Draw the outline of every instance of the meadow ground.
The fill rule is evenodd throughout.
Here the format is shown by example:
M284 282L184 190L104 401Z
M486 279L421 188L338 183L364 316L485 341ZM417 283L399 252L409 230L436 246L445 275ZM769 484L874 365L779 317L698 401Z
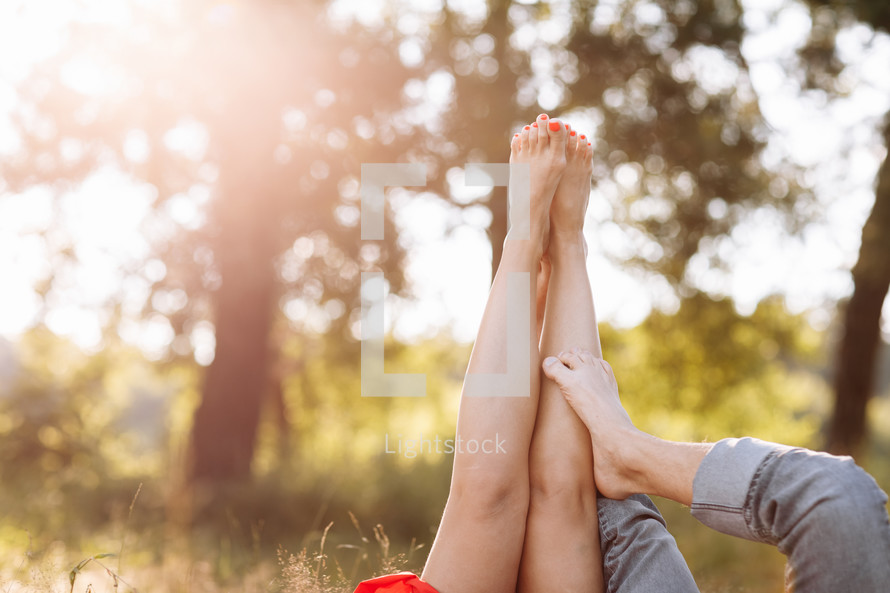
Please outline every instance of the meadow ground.
M358 580L367 576L401 570L420 571L429 543L389 538L380 526L366 529L349 513L327 531L313 531L283 542L266 541L259 526L243 526L232 516L228 531L203 528L185 532L163 524L138 520L138 506L135 519L123 518L96 531L58 537L45 533L30 533L7 526L1 528L0 593L124 593L131 591L170 593L350 593ZM700 525L683 506L661 499L656 500L703 593L771 593L782 590L784 559L774 548L717 534ZM877 476L885 490L890 484L886 475Z

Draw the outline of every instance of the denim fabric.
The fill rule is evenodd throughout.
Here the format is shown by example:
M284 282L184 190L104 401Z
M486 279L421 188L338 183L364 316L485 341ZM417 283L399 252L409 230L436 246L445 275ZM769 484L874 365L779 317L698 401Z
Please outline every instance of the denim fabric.
M602 497L597 499L604 572L605 592L610 593L630 593L643 592L676 593L699 592L692 576L673 538L667 530L663 519L653 502L645 495L633 495L625 500L614 500Z
M692 515L707 526L730 535L774 545L787 557L786 588L797 593L887 593L890 589L890 519L886 511L887 496L870 476L850 459L748 438L719 440L705 457L694 478ZM684 560L657 509L648 497L635 495L623 501L598 498L605 585L607 593L654 593L691 592L698 591Z
M890 519L886 510L887 496L870 476L849 458L779 445L750 438L719 441L702 461L694 480L692 515L706 525L724 533L777 546L788 559L786 587L798 593L885 593L890 591Z

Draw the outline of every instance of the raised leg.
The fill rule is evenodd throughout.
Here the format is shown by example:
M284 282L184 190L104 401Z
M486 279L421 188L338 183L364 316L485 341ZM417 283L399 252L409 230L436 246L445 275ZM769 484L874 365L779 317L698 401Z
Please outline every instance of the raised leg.
M553 130L546 116L540 116L535 124L512 142L510 159L518 174L530 188L530 239L516 239L513 227L508 234L499 268L495 276L468 367L468 373L502 373L506 371L508 326L507 293L511 273L527 274L529 295L528 336L530 351L530 397L517 397L511 393L492 393L485 396L468 396L465 382L458 418L457 437L463 443L497 438L503 445L502 450L491 452L466 448L455 452L452 481L446 508L422 578L442 593L515 593L528 505L528 467L529 447L537 409L539 385L539 356L535 322L536 286L549 210L554 192L565 167L565 128L556 121ZM523 205L516 202L519 179L511 179L510 198L512 212L522 211Z
M530 485L529 511L518 590L522 593L533 593L550 590L584 593L602 590L603 582L600 558L599 531L590 439L586 428L564 399L553 381L543 380L529 461ZM566 150L567 166L554 197L550 215L549 256L552 269L545 310L541 343L542 353L555 354L574 345L600 353L600 345L591 291L586 268L586 246L582 231L590 188L592 152L586 140L573 131L569 135Z

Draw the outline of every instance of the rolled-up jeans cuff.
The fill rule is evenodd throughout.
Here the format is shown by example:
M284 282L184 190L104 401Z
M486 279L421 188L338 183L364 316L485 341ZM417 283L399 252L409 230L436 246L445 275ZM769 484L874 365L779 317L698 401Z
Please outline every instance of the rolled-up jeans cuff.
M718 531L747 539L757 539L749 528L751 518L745 515L751 511L747 504L752 482L766 458L784 446L746 437L726 439L716 442L701 463L694 478L691 514L702 523Z

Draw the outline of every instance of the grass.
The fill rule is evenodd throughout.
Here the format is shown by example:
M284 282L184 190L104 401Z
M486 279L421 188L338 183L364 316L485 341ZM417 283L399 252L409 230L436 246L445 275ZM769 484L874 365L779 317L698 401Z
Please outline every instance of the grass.
M265 526L248 507L239 506L195 529L179 525L165 516L162 490L154 484L127 483L103 490L53 496L31 489L11 495L8 483L0 495L0 593L155 593L351 593L358 580L401 570L421 571L433 532L417 528L425 523L414 519L387 532L379 524L366 530L367 517L417 516L411 505L441 508L440 501L406 499L383 510L362 512L363 521L329 500L280 492L276 499L254 486L255 503L270 517L300 516L323 517L319 527L300 530L288 525ZM774 548L712 532L692 518L687 509L670 501L656 500L701 590L706 593L766 593L781 590L784 578L784 558ZM890 485L890 470L886 463L890 449L886 435L875 438L868 468L886 491ZM419 542L405 536L409 524L420 535ZM21 515L14 521L12 509L17 503Z
M330 522L322 532L306 536L309 545L293 553L281 546L274 550L262 545L257 549L243 542L219 540L214 547L211 534L194 533L190 538L183 534L162 543L152 542L153 534L130 533L127 538L130 555L118 572L120 556L109 552L81 557L58 541L40 554L19 553L14 568L0 570L0 593L129 593L133 592L206 593L240 592L247 593L351 593L359 579L404 570L419 572L425 559L425 547L413 541L393 542L379 524L366 533L353 515L342 521L338 532ZM711 531L698 524L681 505L659 500L659 505L702 590L707 593L763 592L781 590L783 557L772 548L731 538Z
M733 537L713 531L694 519L687 508L677 503L657 498L656 503L677 543L701 591L709 593L772 593L783 590L785 558L774 547Z
M122 553L102 552L77 559L76 552L57 539L37 552L32 548L33 540L27 532L27 547L23 550L0 549L0 593L135 593L139 592L216 593L235 591L246 593L351 593L358 581L373 576L406 570L420 571L425 558L419 553L424 547L412 541L406 544L393 544L381 525L374 526L367 537L357 518L350 513L345 523L351 527L352 535L332 532L334 524L330 522L320 534L307 534L306 539L315 543L294 554L280 546L274 551L256 541L253 545L225 538L215 540L212 531L198 530L191 534L168 535L165 542L154 541L156 533L130 534L120 542L119 549L123 553L125 541L131 541L132 556L122 570Z

